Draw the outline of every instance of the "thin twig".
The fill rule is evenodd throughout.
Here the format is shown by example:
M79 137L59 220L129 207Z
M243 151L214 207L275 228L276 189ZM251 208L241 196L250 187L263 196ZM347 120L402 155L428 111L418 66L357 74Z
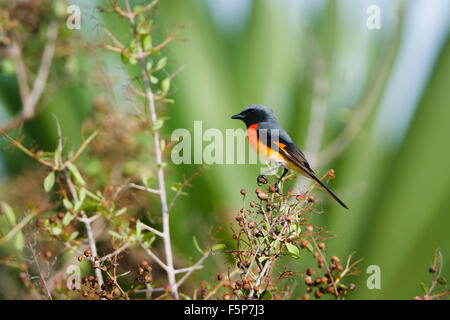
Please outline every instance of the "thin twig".
M160 143L160 137L158 131L153 131L154 145L156 164L158 168L157 173L158 186L160 199L162 219L164 237L163 238L166 262L166 269L170 290L175 299L179 299L176 283L173 260L172 249L170 234L169 213L168 209L164 173L161 148ZM128 13L129 22L130 22L136 42L139 61L141 68L141 72L145 85L145 91L147 98L151 124L156 123L157 119L154 97L150 84L150 80L146 66L146 62L143 53L142 44L137 32L134 17L128 0L125 0L126 9ZM155 46L154 50L158 50Z
M17 72L17 78L22 99L22 109L20 114L16 116L8 122L0 126L1 130L6 131L13 129L20 125L21 123L30 119L34 116L37 104L44 90L50 71L55 50L58 31L58 26L57 22L53 22L48 28L47 37L47 41L42 56L39 68L31 90L28 86L28 82L26 72L21 53L21 49L15 41L10 49L10 54L15 64Z

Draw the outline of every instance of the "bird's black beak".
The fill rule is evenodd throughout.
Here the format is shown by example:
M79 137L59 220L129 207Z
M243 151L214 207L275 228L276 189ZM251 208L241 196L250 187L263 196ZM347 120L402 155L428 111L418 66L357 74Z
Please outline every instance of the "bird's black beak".
M244 116L243 115L239 113L239 114L234 115L230 118L233 119L240 119L240 120L244 119Z

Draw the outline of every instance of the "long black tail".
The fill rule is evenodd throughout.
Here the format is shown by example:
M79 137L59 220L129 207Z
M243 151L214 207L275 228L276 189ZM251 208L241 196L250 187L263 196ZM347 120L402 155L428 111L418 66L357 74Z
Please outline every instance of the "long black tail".
M327 187L313 174L305 171L305 172L325 190L342 206L346 209L349 209L346 204L342 201Z

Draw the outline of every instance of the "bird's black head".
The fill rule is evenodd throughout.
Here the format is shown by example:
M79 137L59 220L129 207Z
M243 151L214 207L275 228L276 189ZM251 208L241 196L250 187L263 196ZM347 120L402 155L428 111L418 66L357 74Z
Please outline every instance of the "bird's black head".
M270 120L275 118L274 111L270 108L259 104L255 104L247 107L238 114L231 117L233 119L240 119L246 124L247 128L253 124L261 122Z

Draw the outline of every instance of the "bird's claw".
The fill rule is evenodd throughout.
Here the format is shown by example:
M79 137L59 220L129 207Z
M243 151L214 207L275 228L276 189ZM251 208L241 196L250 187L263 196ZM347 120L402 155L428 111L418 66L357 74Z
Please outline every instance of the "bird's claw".
M276 184L274 186L277 193L280 194L281 194L280 191L279 186L280 185Z
M263 184L267 184L268 182L268 178L264 175L259 175L257 178L257 182L258 186L262 185Z

